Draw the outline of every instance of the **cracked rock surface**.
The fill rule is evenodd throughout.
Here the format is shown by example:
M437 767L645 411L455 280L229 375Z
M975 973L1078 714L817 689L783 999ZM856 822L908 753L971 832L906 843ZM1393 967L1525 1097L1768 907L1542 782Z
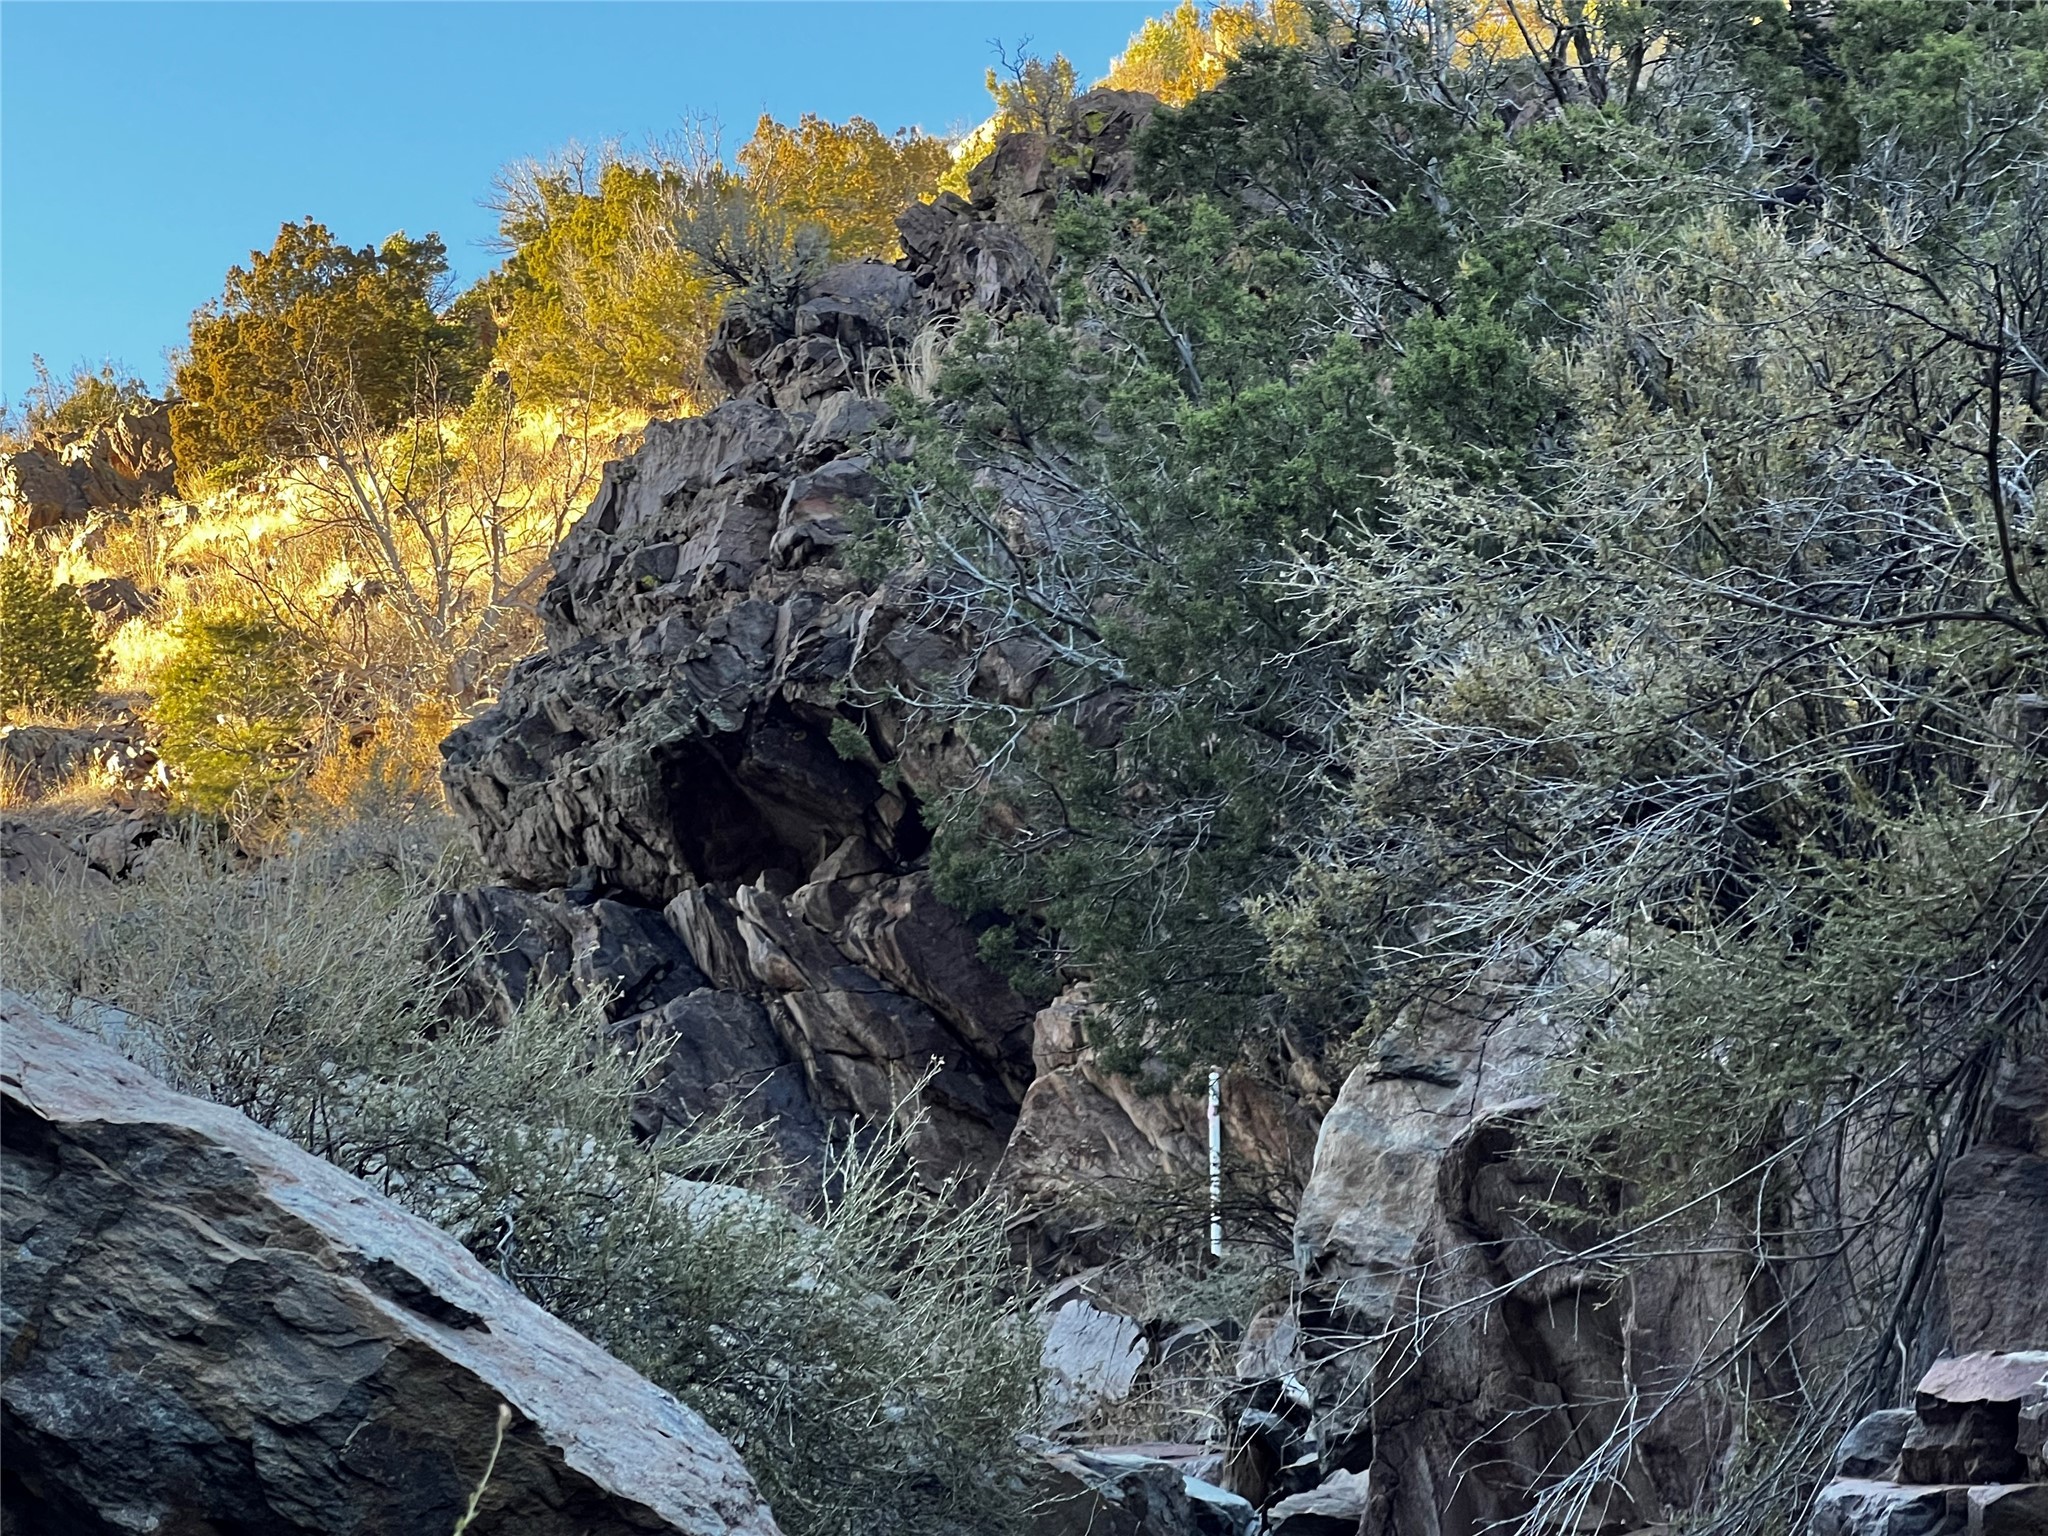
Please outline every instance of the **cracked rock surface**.
M348 1536L453 1530L491 1455L501 1402L511 1409L501 1450L480 1507L479 1528L561 1536L665 1532L685 1536L773 1536L776 1526L733 1448L690 1410L500 1282L453 1240L344 1173L224 1107L175 1093L108 1049L0 992L0 1095L4 1095L5 1294L4 1477L9 1529L25 1533L258 1531Z

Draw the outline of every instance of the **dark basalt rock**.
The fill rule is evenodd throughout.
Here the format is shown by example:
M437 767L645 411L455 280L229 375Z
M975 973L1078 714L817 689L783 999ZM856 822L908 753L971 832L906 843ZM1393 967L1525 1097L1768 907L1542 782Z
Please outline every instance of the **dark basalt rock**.
M867 697L964 656L959 638L920 628L908 588L858 579L839 563L852 509L879 493L888 412L871 394L923 323L976 308L1001 318L1051 308L1041 239L996 217L998 201L948 198L906 212L903 263L845 262L824 270L786 316L739 305L722 325L708 361L736 397L695 419L651 423L639 452L608 467L592 507L561 544L542 607L548 649L512 672L496 705L443 744L448 798L501 884L444 901L439 924L447 951L473 957L463 1005L504 1012L540 980L579 994L608 984L615 1027L635 1040L676 1042L639 1113L649 1132L729 1105L768 1125L785 1155L810 1163L834 1120L885 1115L924 1077L925 1159L933 1174L985 1178L999 1161L1032 1078L1032 1008L980 959L973 933L930 893L915 764L890 763L904 723L888 710L845 706L850 684ZM1103 97L1073 121L1076 151L1056 158L1039 189L1127 182L1131 135L1149 98ZM1028 697L1029 660L992 685Z

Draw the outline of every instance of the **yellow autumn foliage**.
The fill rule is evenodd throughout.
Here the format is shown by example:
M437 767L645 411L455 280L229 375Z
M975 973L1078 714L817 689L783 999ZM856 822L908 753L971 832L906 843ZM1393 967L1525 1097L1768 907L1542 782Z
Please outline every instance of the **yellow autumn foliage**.
M835 258L879 257L892 260L898 253L894 216L908 204L932 195L952 159L946 142L906 128L890 136L866 118L856 116L839 125L807 112L795 125L785 125L764 114L736 157L754 194L766 206L792 222L821 224L828 233Z
M1253 43L1300 44L1310 36L1311 18L1302 0L1246 0L1239 4L1219 4L1205 9L1191 0L1183 0L1170 14L1146 20L1098 86L1147 92L1176 107L1221 83L1231 61Z

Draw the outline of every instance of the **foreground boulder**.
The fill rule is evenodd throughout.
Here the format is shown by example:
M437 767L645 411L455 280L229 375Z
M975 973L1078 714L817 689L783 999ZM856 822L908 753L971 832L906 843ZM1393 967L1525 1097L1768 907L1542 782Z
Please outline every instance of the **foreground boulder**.
M1 1390L6 1528L24 1533L93 1531L446 1532L455 1528L491 1457L501 1403L511 1410L474 1532L772 1534L777 1527L733 1449L686 1407L499 1282L453 1240L334 1168L226 1108L175 1093L103 1046L0 993L7 1280L0 1322L9 1370Z

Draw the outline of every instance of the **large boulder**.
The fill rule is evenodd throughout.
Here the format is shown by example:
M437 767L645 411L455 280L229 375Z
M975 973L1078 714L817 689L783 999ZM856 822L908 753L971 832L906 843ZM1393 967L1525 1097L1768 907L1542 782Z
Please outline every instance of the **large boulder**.
M95 509L132 510L174 493L175 467L170 430L170 405L158 401L121 412L111 421L64 445L60 455L87 504Z
M31 533L83 518L91 511L82 489L55 454L34 448L0 455L0 532Z
M1899 1481L1912 1484L2017 1482L2027 1476L2027 1457L2020 1446L2020 1414L2023 1403L2048 1393L2048 1350L2037 1351L1981 1352L1938 1360L1917 1383L1914 1396L1915 1419L1900 1444Z
M1936 1360L1915 1386L1913 1408L1872 1412L1848 1434L1836 1456L1835 1477L1816 1497L1807 1536L2037 1536L2048 1531L2048 1482L2043 1482L2038 1426L2048 1408L2048 1351L1979 1352Z
M363 1184L226 1108L174 1093L110 1050L0 993L7 1282L0 1312L9 1371L0 1394L7 1527L25 1534L94 1531L380 1533L452 1531L489 1464L477 1531L772 1536L776 1526L734 1450L694 1413L501 1283L448 1236L403 1212Z
M1686 1382L1691 1363L1712 1356L1717 1330L1749 1314L1752 1278L1713 1242L1633 1267L1625 1285L1582 1255L1596 1235L1543 1216L1543 1206L1589 1206L1588 1195L1524 1150L1544 1111L1548 1069L1573 1043L1538 1012L1488 1004L1477 991L1464 1008L1418 1009L1346 1083L1323 1125L1296 1227L1302 1367L1317 1465L1369 1474L1363 1529L1379 1536L1446 1536L1528 1517L1561 1469L1593 1466L1624 1402L1658 1404L1632 1434L1632 1454L1588 1493L1603 1522L1628 1530L1710 1498L1732 1443L1735 1405ZM1976 1354L1940 1364L1921 1383L1914 1412L1873 1413L1842 1442L1829 1495L1816 1507L1815 1536L1883 1536L1966 1529L1968 1487L2031 1476L2025 1417L2048 1355ZM1942 1251L1949 1337L1970 1348L2035 1344L2048 1336L2048 1291L2042 1287L2044 1095L2037 1065L2020 1063L2000 1078L1982 1139L1946 1170ZM1249 1397L1240 1462L1270 1479L1301 1442L1279 1431L1301 1427L1270 1394ZM1829 1327L1825 1294L1806 1302L1799 1326L1818 1337ZM1908 1357L1923 1360L1942 1342L1939 1316Z
M1448 1536L1522 1518L1557 1471L1589 1462L1628 1401L1659 1401L1683 1382L1687 1363L1708 1347L1718 1320L1741 1309L1744 1275L1733 1260L1687 1260L1636 1275L1626 1297L1599 1267L1570 1262L1580 1236L1530 1217L1532 1205L1576 1194L1521 1153L1528 1124L1543 1112L1544 1069L1568 1043L1543 1015L1474 1003L1415 1012L1372 1059L1351 1072L1323 1126L1295 1228L1305 1380L1314 1400L1314 1436L1323 1470L1369 1473L1368 1531L1403 1536ZM1727 1444L1729 1420L1701 1395L1677 1399L1637 1437L1637 1451L1592 1498L1604 1522L1624 1531L1689 1505L1711 1481Z

